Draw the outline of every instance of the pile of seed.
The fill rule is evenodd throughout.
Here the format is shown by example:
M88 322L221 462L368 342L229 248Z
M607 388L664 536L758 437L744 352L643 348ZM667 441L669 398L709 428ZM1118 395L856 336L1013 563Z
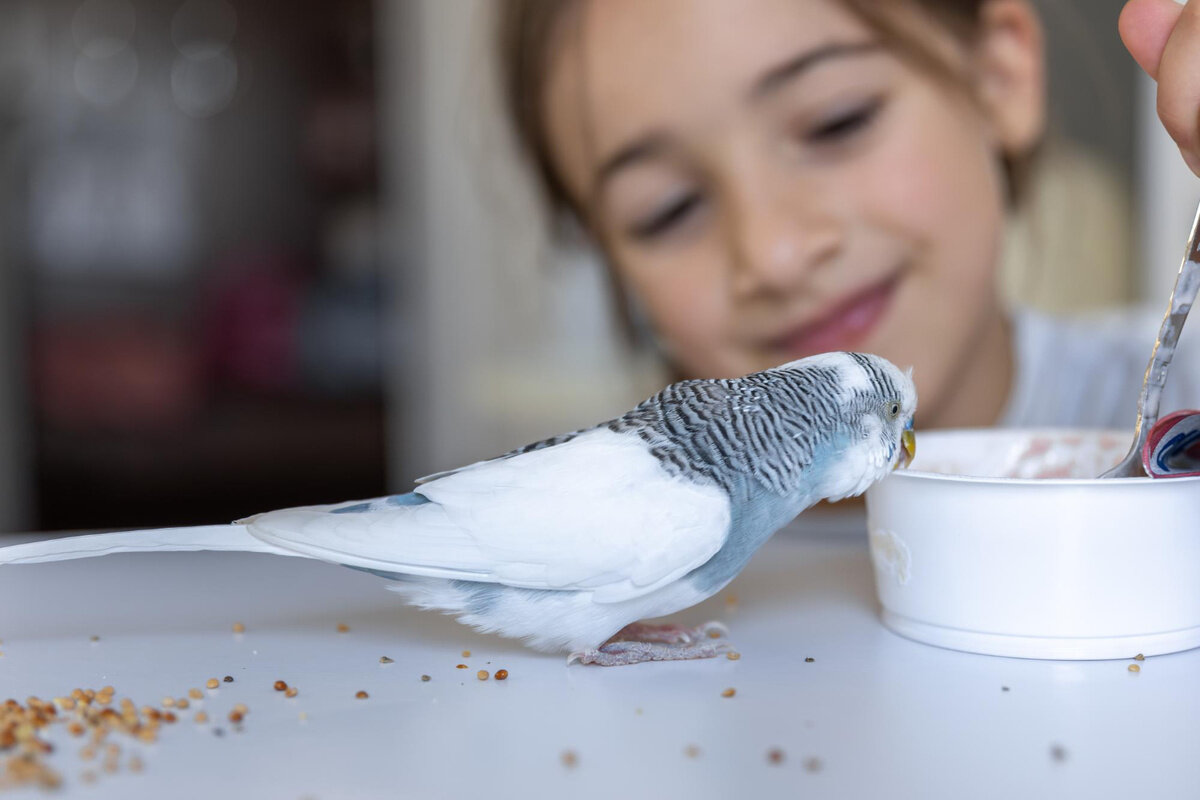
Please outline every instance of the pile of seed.
M177 721L175 713L144 706L139 709L132 700L125 698L114 705L114 687L107 686L99 690L75 689L70 694L47 701L31 696L24 704L10 698L0 706L0 753L5 754L0 781L0 790L36 785L45 788L54 788L62 784L61 775L46 762L44 757L53 751L53 745L42 736L51 725L64 725L70 735L85 742L79 752L80 758L89 762L101 758L103 772L114 773L121 769L123 747L113 739L122 736L143 743L157 742L162 725ZM127 769L137 772L142 770L141 758L133 754L126 761ZM96 771L86 770L81 777L88 782L96 780Z

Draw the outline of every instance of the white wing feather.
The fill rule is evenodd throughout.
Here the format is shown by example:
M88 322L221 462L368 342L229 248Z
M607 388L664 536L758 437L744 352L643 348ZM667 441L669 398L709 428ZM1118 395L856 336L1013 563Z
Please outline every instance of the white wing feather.
M730 522L729 497L718 487L701 485L668 475L637 436L596 429L558 445L503 459L478 463L420 486L418 492L433 502L424 505L389 507L362 513L333 514L325 506L269 512L247 521L252 534L273 545L339 563L392 572L498 583L529 588L593 590L597 602L615 602L643 595L677 579L709 559L725 542Z

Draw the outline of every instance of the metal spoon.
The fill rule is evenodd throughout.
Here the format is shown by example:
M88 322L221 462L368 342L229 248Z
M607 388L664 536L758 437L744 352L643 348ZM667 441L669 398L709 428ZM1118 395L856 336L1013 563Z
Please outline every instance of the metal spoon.
M1199 206L1184 256L1150 359L1139 398L1134 440L1130 449L1122 461L1098 477L1103 478L1139 477L1145 474L1142 459L1143 448L1148 435L1158 418L1161 395L1179 336L1200 286L1200 208Z

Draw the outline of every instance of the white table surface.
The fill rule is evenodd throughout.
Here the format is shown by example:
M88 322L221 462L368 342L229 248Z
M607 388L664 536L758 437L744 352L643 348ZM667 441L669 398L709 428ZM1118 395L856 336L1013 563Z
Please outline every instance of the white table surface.
M193 707L152 746L113 738L145 761L144 772L107 774L78 757L79 744L59 724L51 729L58 748L47 760L65 776L60 796L93 798L242 797L269 798L636 798L767 797L886 798L1200 797L1200 651L1147 659L1135 675L1126 661L1050 662L979 656L929 647L897 637L879 624L862 518L842 516L777 534L727 591L678 617L689 624L714 617L727 622L742 658L608 668L565 666L562 657L535 654L510 641L475 633L445 616L404 607L370 575L312 561L253 554L141 554L0 569L0 698L50 697L110 684L141 706L184 695L210 677L234 676ZM237 701L249 706L242 732L234 732L225 717ZM476 680L477 669L510 671L506 682ZM293 700L272 689L277 678L300 689ZM199 726L189 716L202 707L215 721ZM771 747L784 751L783 764L768 763ZM100 774L94 785L79 778L88 767ZM563 765L567 749L578 756L574 768ZM244 635L230 632L235 620L247 625ZM35 789L10 796L41 797Z

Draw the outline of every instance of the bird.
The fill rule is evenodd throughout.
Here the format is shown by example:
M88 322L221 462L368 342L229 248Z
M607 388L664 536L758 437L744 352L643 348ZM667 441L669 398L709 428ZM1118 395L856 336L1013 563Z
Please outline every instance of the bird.
M479 630L522 640L536 651L568 653L568 662L614 666L651 661L708 658L728 649L719 622L693 628L639 622L685 610L722 590L772 534L815 503L859 494L914 457L916 393L911 374L872 354L837 352L814 355L737 378L683 380L672 384L615 419L536 442L494 458L419 479L408 494L264 512L229 524L81 535L0 548L0 565L73 559L123 552L178 550L243 551L312 558L372 573L411 605L442 611Z

